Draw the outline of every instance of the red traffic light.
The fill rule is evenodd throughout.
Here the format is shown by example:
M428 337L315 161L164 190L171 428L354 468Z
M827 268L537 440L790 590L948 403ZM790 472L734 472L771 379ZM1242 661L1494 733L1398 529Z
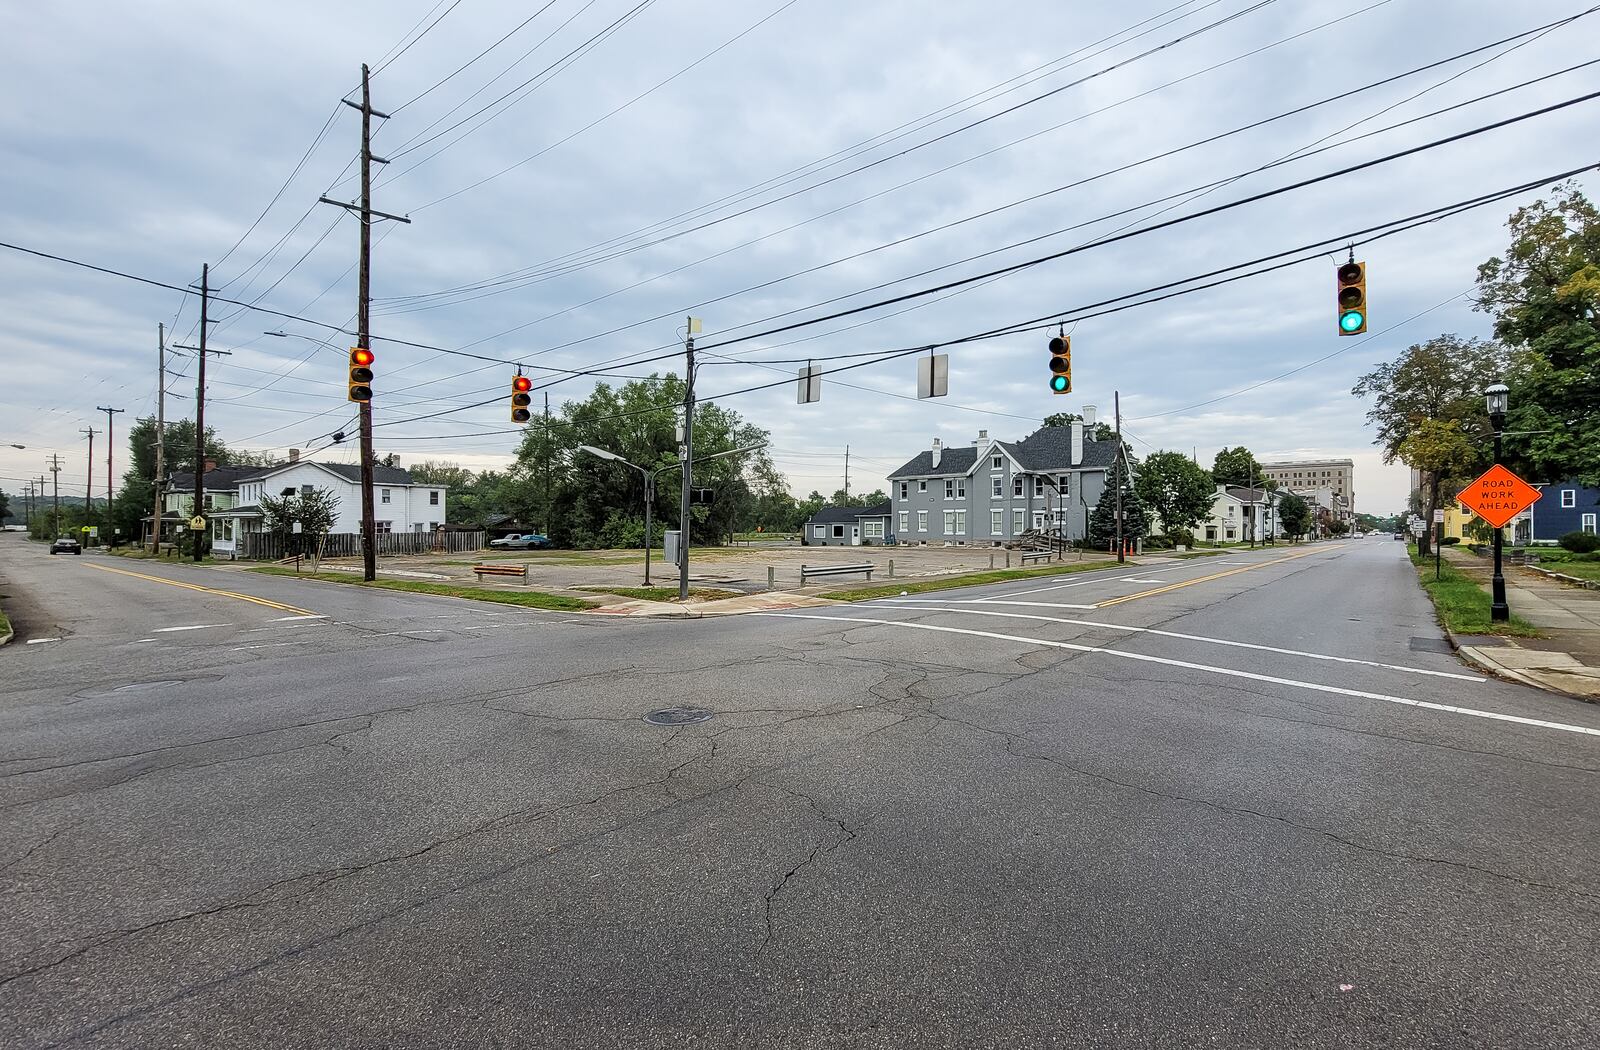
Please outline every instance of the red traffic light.
M375 355L370 349L358 347L351 350L350 357L350 361L353 366L358 366L363 367L371 365L375 360Z
M531 390L532 384L531 378L519 375L514 377L512 387L514 392L525 392Z

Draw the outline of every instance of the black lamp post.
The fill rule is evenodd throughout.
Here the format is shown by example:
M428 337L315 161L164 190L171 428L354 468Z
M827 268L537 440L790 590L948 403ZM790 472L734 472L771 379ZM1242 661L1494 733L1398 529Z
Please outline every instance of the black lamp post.
M1509 387L1502 383L1496 383L1487 387L1484 391L1489 419L1494 432L1494 465L1500 465L1502 454L1502 434L1505 425L1508 403ZM1510 618L1502 566L1503 529L1495 529L1493 539L1493 560L1491 622L1504 622Z

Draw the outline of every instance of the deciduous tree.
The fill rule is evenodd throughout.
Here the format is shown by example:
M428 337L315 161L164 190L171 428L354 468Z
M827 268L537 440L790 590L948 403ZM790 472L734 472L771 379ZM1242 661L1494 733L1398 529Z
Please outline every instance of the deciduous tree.
M1187 456L1179 452L1162 450L1149 455L1140 468L1133 487L1142 501L1160 520L1165 531L1192 530L1208 516L1215 497L1215 485L1211 473L1200 467Z

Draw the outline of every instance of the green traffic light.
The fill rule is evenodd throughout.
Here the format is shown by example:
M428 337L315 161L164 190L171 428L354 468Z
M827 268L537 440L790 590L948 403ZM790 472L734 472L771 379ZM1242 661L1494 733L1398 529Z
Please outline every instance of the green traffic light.
M1064 392L1068 390L1070 381L1066 375L1059 374L1051 376L1051 386L1053 391L1060 392Z
M1360 311L1351 310L1341 314L1339 323L1342 330L1347 333L1359 331L1365 324L1364 314Z

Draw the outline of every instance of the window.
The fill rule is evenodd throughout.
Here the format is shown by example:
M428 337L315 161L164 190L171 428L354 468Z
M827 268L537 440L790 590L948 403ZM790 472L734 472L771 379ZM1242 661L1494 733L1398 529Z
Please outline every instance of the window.
M1003 519L1004 511L1001 509L991 509L991 535L1003 535Z
M1045 485L1043 476L1034 476L1034 482L1033 495L1036 497L1043 497Z
M996 455L992 457L991 464L991 468L994 470L1003 470L1004 462L1003 456Z
M1024 494L1024 477L1020 474L1013 477L1013 497L1022 497Z
M391 503L391 490L386 488L381 490L381 503L386 505Z
M825 538L827 533L827 526L823 524L813 524L813 530L814 538Z
M955 511L945 511L943 516L944 524L944 532L947 536L955 534Z
M1561 499L1560 506L1563 508L1575 508L1575 490L1571 489L1565 489L1561 491Z
M1032 527L1036 530L1042 530L1044 527L1045 514L1040 511L1035 511L1032 516Z
M951 479L946 479L945 484L945 489L944 498L948 500L954 498L955 494L955 482Z
M1225 530L1225 538L1228 540L1235 540L1235 528L1230 527Z
M1071 475L1063 475L1059 478L1060 490L1060 494L1063 500L1070 496L1070 487Z
M966 510L954 511L955 519L954 526L954 534L964 536L966 532Z
M314 486L308 484L300 486L300 492L304 495L308 495L312 494L314 490Z
M909 532L909 511L901 510L898 516L898 530L901 534Z
M440 493L436 489L429 492L430 500L430 505L437 506L440 502Z
M428 525L429 531L438 531L440 527L440 523L436 521L430 521Z
M844 528L843 524L834 524L832 527L832 537L838 539L842 539L844 535Z
M927 480L920 480L918 484L919 485L918 492L922 493L927 491Z
M965 478L956 479L956 498L961 499L966 498Z
M1581 531L1593 534L1597 532L1596 519L1597 515L1594 513L1584 513L1581 518Z
M1003 498L1003 479L997 477L992 479L992 498Z
M869 520L863 522L862 529L863 538L878 539L883 539L885 527L883 520Z
M1233 516L1235 511L1235 507L1231 504L1226 507L1226 512L1229 517Z
M927 532L927 523L928 511L920 509L917 513L917 528L919 532Z
M378 535L383 535L392 533L392 521L375 521L375 530Z
M211 510L214 506L214 496L210 494L205 494L203 500L203 505L206 510Z
M413 532L420 535L423 531L423 525L420 521L413 523Z
M904 500L908 498L909 486L908 482L899 482L899 494L901 499Z

